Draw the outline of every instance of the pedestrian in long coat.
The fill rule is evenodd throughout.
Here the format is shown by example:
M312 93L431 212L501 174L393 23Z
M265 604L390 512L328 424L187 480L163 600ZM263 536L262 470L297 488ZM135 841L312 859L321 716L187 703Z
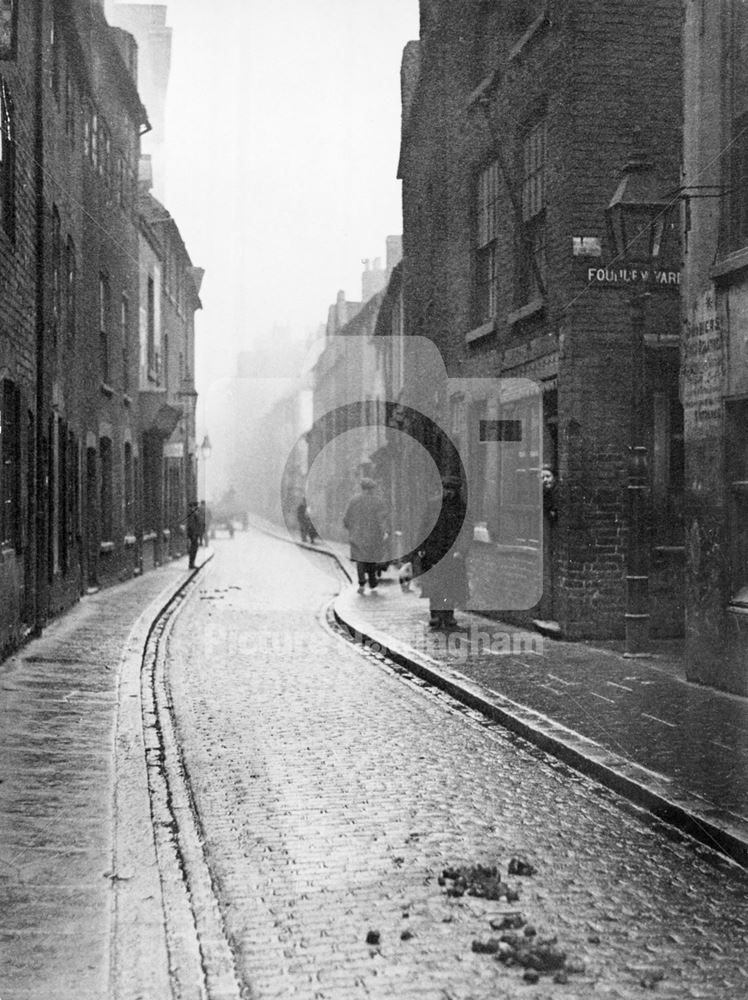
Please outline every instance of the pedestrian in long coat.
M385 505L376 497L374 481L365 477L361 482L361 490L350 502L343 519L343 524L349 534L351 560L356 563L359 593L363 594L367 580L371 591L375 591L378 584L377 566L384 561L384 546L387 530L387 517Z
M466 513L466 506L461 496L461 480L452 476L442 479L442 497L432 501L425 512L420 535L425 540L419 551L421 596L430 600L430 627L454 628L457 624L454 614L454 608L465 608L469 598L469 588L466 562L472 537L472 531Z
M188 540L188 568L195 568L195 560L200 539L204 532L203 519L197 500L190 503L186 521L186 532Z

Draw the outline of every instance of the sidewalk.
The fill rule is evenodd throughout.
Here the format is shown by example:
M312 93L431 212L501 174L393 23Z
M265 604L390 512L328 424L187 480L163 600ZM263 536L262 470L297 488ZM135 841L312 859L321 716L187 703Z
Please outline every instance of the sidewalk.
M471 613L457 613L460 630L448 634L428 629L428 602L419 598L416 588L403 594L391 569L376 594L358 595L354 586L346 587L335 603L335 616L361 641L377 641L395 660L487 714L510 729L706 843L725 852L744 865L748 864L748 700L686 682L677 643L659 643L656 655L643 659L624 659L620 643L596 645L555 640ZM333 546L334 553L350 569L344 547Z
M150 626L164 606L191 577L184 558L86 598L46 627L43 635L0 664L0 995L3 1000L99 1000L110 995L115 910L122 910L122 886L136 904L151 955L129 954L134 982L145 975L155 978L153 997L159 995L159 981L168 991L168 974L158 873L155 862L145 767L139 693L140 662ZM125 869L122 857L139 862L136 867Z

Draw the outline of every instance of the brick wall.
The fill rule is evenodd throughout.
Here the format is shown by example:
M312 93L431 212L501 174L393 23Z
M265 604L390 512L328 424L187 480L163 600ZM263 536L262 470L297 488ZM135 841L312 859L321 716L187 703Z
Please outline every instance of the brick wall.
M516 35L497 42L485 65L476 65L478 8L470 2L431 4L422 40L421 73L405 130L401 161L403 184L406 322L408 331L434 338L453 377L520 376L530 369L517 362L517 348L533 343L558 356L548 373L558 378L558 517L553 528L552 554L555 602L552 612L569 637L619 635L623 632L626 538L625 495L627 447L630 439L632 322L628 295L614 290L587 287L583 262L572 258L572 236L598 237L606 255L604 211L616 188L637 126L665 191L677 187L679 175L680 75L680 4L675 0L649 3L611 2L549 4L549 23L539 24L518 50ZM546 179L547 291L544 309L518 316L516 214L506 180L517 190L525 125L544 112L547 125ZM499 149L507 172L500 185L497 312L494 330L468 344L464 336L477 326L473 303L474 200L477 175ZM678 331L678 299L672 294L667 305L659 302L648 329ZM679 597L656 585L653 622L671 620Z

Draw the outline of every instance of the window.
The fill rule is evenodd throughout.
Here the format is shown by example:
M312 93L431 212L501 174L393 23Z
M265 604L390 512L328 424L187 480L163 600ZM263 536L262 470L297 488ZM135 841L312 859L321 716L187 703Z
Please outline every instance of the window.
M52 313L53 337L56 343L61 321L62 299L62 276L61 271L62 265L61 225L59 212L56 206L53 206L52 215Z
M2 507L0 511L0 542L3 547L19 547L20 515L20 486L21 472L20 449L20 394L16 384L9 380L3 380L0 401L0 455L2 463L2 480L0 484L0 500Z
M122 380L122 387L125 394L129 393L130 389L130 361L129 338L129 302L126 296L123 295L121 300L120 321L120 328L122 348L123 373Z
M99 277L99 323L100 357L101 376L103 381L108 384L110 376L109 365L109 329L110 307L110 293L109 280L107 274L101 273Z
M147 299L146 303L147 317L147 373L149 377L155 372L156 366L155 341L155 284L153 276L149 275L147 281Z
M729 196L725 199L723 225L726 252L733 251L748 244L748 0L736 0L733 6L733 23L729 38L729 106L730 140L724 169L727 175L724 182L729 191Z
M108 438L100 438L100 447L101 476L100 487L100 505L102 541L111 541L113 537L113 494L112 471L112 441Z
M67 336L72 340L75 336L77 315L77 262L75 245L70 235L67 240L66 251L66 290L65 294L66 302L65 315Z
M8 236L13 240L15 235L15 126L13 102L5 82L0 77L0 223Z
M542 119L534 124L527 130L522 143L522 169L520 243L518 250L519 269L518 274L518 296L520 306L545 295L546 255L545 180L546 156L546 121Z
M495 317L497 310L497 243L499 219L499 162L493 162L479 174L477 196L477 229L475 273L477 323L481 324L489 321Z
M7 60L15 58L16 52L16 5L15 0L0 0L0 60Z

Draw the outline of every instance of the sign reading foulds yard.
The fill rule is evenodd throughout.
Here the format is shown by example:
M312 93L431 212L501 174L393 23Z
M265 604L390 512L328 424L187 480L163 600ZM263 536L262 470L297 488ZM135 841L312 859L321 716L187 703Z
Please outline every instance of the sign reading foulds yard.
M589 285L619 286L627 284L677 288L681 285L681 274L679 270L670 270L644 267L638 268L602 266L586 266L586 280Z

